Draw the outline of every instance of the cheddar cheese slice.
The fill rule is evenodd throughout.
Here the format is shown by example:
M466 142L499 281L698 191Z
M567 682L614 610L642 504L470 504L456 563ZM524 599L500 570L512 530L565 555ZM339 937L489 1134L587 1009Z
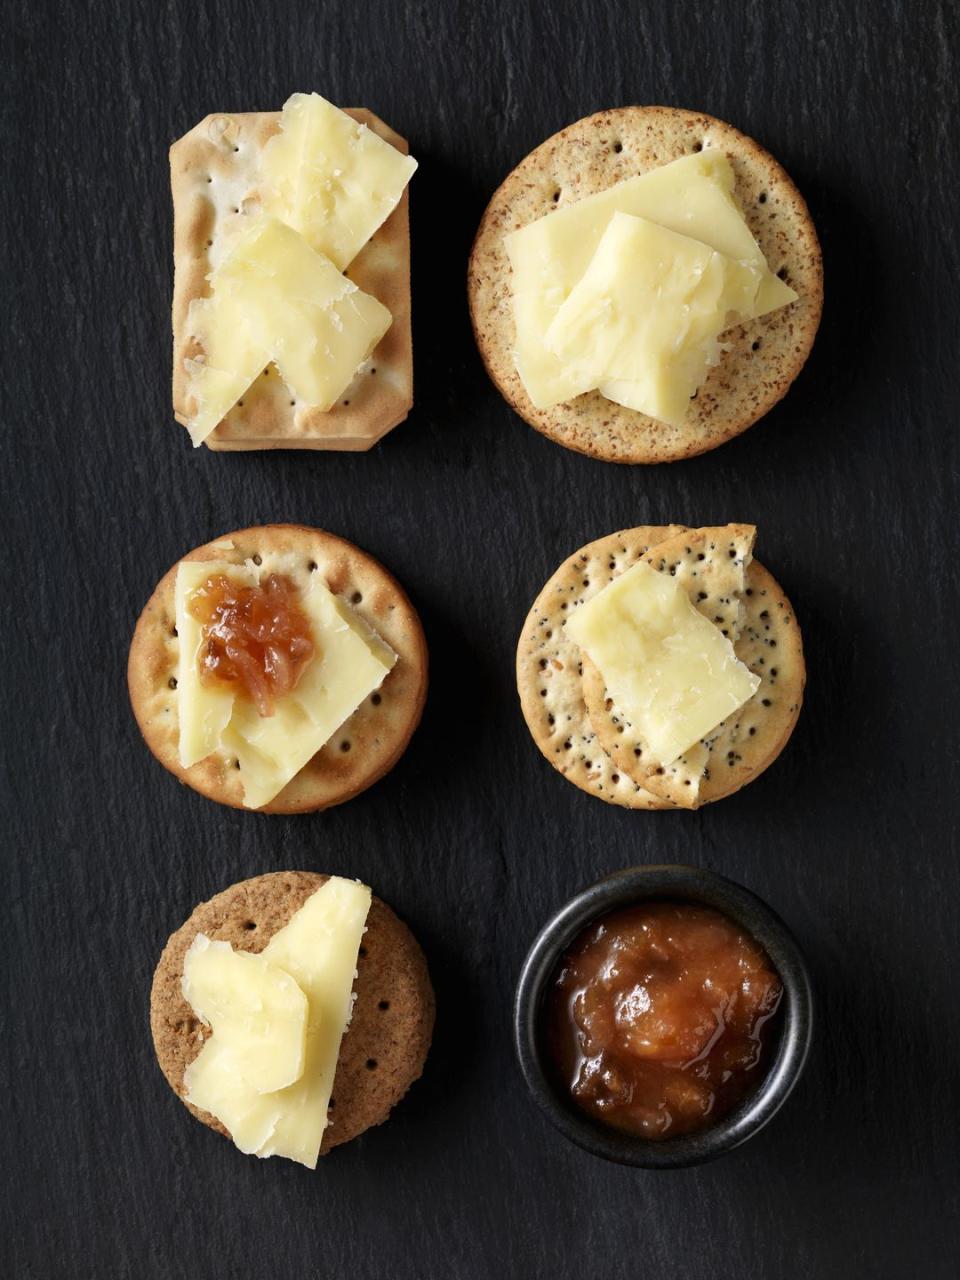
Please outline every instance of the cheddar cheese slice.
M309 761L368 696L378 688L397 660L396 654L364 622L357 613L330 591L317 572L303 582L298 603L310 622L316 652L291 692L278 699L272 716L260 716L251 700L235 694L229 685L200 681L200 658L204 642L203 629L188 607L192 594L212 575L223 574L241 586L254 586L271 573L296 575L288 556L264 556L260 566L248 560L243 566L223 561L183 561L178 568L175 590L175 614L180 650L177 691L180 761L185 769L219 750L238 762L246 807L256 809L270 802Z
M546 347L559 358L574 395L599 387L605 395L664 422L679 426L689 409L689 400L720 356L719 335L730 326L732 318L751 315L762 283L762 271L645 219L618 212L610 220L587 270L559 309L545 335Z
M188 427L195 446L201 443L267 364L274 361L294 396L324 412L332 407L393 321L389 310L346 278L328 258L314 251L296 231L276 219L262 216L238 237L221 263L210 276L211 296L192 302L187 323L203 349L203 355L187 365L198 409Z
M263 955L234 951L229 942L212 940L202 933L197 935L185 956L182 983L183 995L232 1059L236 1072L255 1093L266 1093L285 1088L299 1079L304 1069L308 1012L307 997L287 971L269 962Z
M568 374L561 359L545 345L545 336L556 314L586 270L614 213L623 212L647 219L677 233L699 241L733 259L758 268L762 278L751 317L757 317L797 299L796 293L770 270L733 197L734 174L728 158L709 147L559 209L505 236L504 243L512 268L513 308L516 329L515 358L521 379L535 406L544 408L576 396L576 376Z
M215 1116L227 1128L239 1150L263 1157L279 1155L315 1169L328 1117L328 1110L342 1038L350 1022L358 953L371 901L371 889L355 881L332 876L310 897L285 926L273 936L261 955L264 961L290 975L305 996L308 1008L303 1071L295 1082L274 1092L258 1093L243 1076L232 1048L214 1033L184 1074L187 1101Z
M737 658L730 640L694 607L686 591L676 580L641 561L619 576L574 612L565 625L565 632L583 649L601 672L610 696L648 745L653 759L666 766L689 750L753 695L761 682Z
M261 164L265 182L264 209L298 231L316 251L325 255L343 271L392 212L418 164L319 95L298 93L289 98L282 111L280 132L265 147Z

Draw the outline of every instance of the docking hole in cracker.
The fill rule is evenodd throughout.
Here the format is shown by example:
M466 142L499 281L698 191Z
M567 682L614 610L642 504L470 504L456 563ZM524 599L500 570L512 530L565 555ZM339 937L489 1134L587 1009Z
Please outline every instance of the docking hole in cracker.
M231 1139L240 1151L263 1158L277 1155L315 1169L319 1155L383 1121L422 1071L432 1033L435 1001L422 952L406 926L359 881L309 873L272 873L238 884L199 906L168 942L155 973L151 998L151 1026L159 1063L171 1086L195 1116Z
M400 587L376 561L336 536L298 526L268 526L231 534L184 557L162 580L139 620L130 653L129 680L132 704L146 741L162 763L189 785L222 803L271 812L297 812L329 807L359 792L387 771L401 754L420 717L426 689L426 649L418 617Z
M729 126L704 115L666 108L623 108L588 117L551 138L524 160L493 195L477 235L467 276L472 319L482 356L494 382L523 418L559 443L610 461L666 462L710 449L753 423L784 394L808 355L823 307L820 250L806 206L787 175L761 147Z
M802 701L805 673L800 632L788 600L766 570L753 559L754 526L733 524L706 528L631 529L587 545L558 570L541 591L523 627L517 653L517 679L523 712L536 743L553 766L578 786L610 802L634 808L696 808L734 792L760 774L779 755L795 725Z
M174 410L196 445L235 450L268 448L367 449L407 416L412 400L407 184L417 166L403 140L368 111L341 111L317 94L294 94L280 112L209 116L172 146L170 158L174 209Z

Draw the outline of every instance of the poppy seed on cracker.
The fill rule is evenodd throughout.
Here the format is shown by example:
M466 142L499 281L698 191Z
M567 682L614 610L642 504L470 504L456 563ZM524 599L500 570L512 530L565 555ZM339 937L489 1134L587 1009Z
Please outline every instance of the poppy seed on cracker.
M799 716L806 679L801 634L791 603L768 571L751 557L755 530L747 524L714 528L642 527L616 532L588 544L566 559L540 591L523 625L517 648L516 673L522 711L535 743L554 768L578 787L613 804L638 809L694 808L734 793L769 767L785 747ZM640 559L680 581L697 608L731 638L738 658L762 681L756 693L735 714L708 734L706 767L698 786L689 791L693 775L682 759L663 769L648 761L644 742L609 697L600 671L566 634L563 623L579 607ZM730 592L730 566L738 566L745 587L738 602Z

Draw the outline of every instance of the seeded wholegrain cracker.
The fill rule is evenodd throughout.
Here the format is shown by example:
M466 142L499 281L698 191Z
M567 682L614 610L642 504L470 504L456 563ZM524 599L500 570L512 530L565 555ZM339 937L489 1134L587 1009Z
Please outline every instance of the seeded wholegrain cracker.
M352 1021L342 1041L331 1099L330 1122L323 1136L321 1155L387 1119L393 1107L421 1075L431 1040L434 1021L434 997L423 953L409 929L384 902L373 897L359 956ZM154 975L150 1006L151 1031L159 1065L172 1089L197 1119L227 1137L227 1131L216 1118L185 1101L184 1073L209 1034L181 992L184 957L196 934L231 943L234 949L259 953L328 876L309 872L279 872L259 876L232 886L199 906L167 942Z
M271 802L256 812L293 813L324 809L348 800L374 783L396 764L420 720L427 689L427 648L419 617L400 585L378 561L347 541L327 532L296 525L272 525L236 531L190 552L183 560L225 560L233 564L274 555L290 557L289 577L303 585L312 573L320 572L330 590L352 606L399 657L379 689L368 697L327 743ZM133 709L144 739L157 759L183 782L209 798L234 807L243 807L243 789L234 759L219 751L185 770L180 764L177 674L180 654L175 625L174 596L178 561L161 580L137 622L128 662L128 682Z
M508 402L529 424L561 445L603 460L636 463L672 461L707 451L745 430L780 400L800 371L812 346L823 306L822 260L816 233L805 202L782 167L762 147L736 129L705 114L668 107L625 107L589 116L554 135L525 158L496 191L481 221L468 266L468 289L474 333L488 373ZM722 340L730 348L700 388L686 421L675 428L617 404L594 391L542 411L533 406L515 368L511 273L503 236L579 199L705 147L718 147L730 158L736 176L735 197L772 270L782 276L800 295L798 302L726 332Z
M379 299L392 313L393 323L332 410L323 413L297 401L271 364L205 442L211 449L237 451L283 448L339 450L367 450L406 417L413 403L408 194L405 190L396 208L344 273L363 291ZM170 161L174 209L173 400L176 419L185 426L193 411L184 361L200 353L188 323L190 301L208 295L207 275L221 262L226 244L261 208L260 156L268 141L279 130L280 112L211 114L171 146ZM369 110L351 109L346 112L406 155L407 142Z

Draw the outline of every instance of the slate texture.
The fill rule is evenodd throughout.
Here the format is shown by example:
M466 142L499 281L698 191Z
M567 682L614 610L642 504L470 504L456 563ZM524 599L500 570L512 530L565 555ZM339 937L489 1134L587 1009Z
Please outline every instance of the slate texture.
M390 1277L712 1280L952 1276L960 1246L958 1219L958 732L957 383L958 15L957 4L818 0L556 4L377 0L364 4L7 0L3 95L4 483L2 1070L0 1271L21 1278ZM632 102L698 107L734 123L773 150L806 194L823 241L828 299L809 368L770 417L714 454L658 470L615 468L563 451L522 424L487 382L468 332L465 257L488 195L521 156L559 127L601 107ZM372 108L409 139L421 166L412 188L416 405L410 419L369 455L220 455L191 449L169 406L171 232L166 147L208 111L275 109L297 88ZM807 1073L786 1111L750 1145L710 1167L664 1175L606 1166L566 1144L531 1106L512 1058L509 1005L521 958L544 917L585 883L623 865L669 860L713 867L761 893L791 924L813 963L820 993L819 1033ZM324 816L283 819L227 811L178 786L141 745L125 696L124 661L135 617L159 577L182 552L226 530L275 519L319 524L354 540L392 567L423 614L433 658L433 687L422 727L397 770L360 799ZM529 741L513 688L513 648L528 605L561 558L590 539L628 524L757 522L759 555L786 587L803 625L809 665L808 702L785 757L753 787L701 813L644 814L612 810L563 783ZM285 867L360 875L409 922L425 947L438 991L438 1033L425 1076L387 1125L333 1155L316 1171L244 1158L187 1116L154 1064L146 1016L151 973L165 939L197 902L237 879Z

